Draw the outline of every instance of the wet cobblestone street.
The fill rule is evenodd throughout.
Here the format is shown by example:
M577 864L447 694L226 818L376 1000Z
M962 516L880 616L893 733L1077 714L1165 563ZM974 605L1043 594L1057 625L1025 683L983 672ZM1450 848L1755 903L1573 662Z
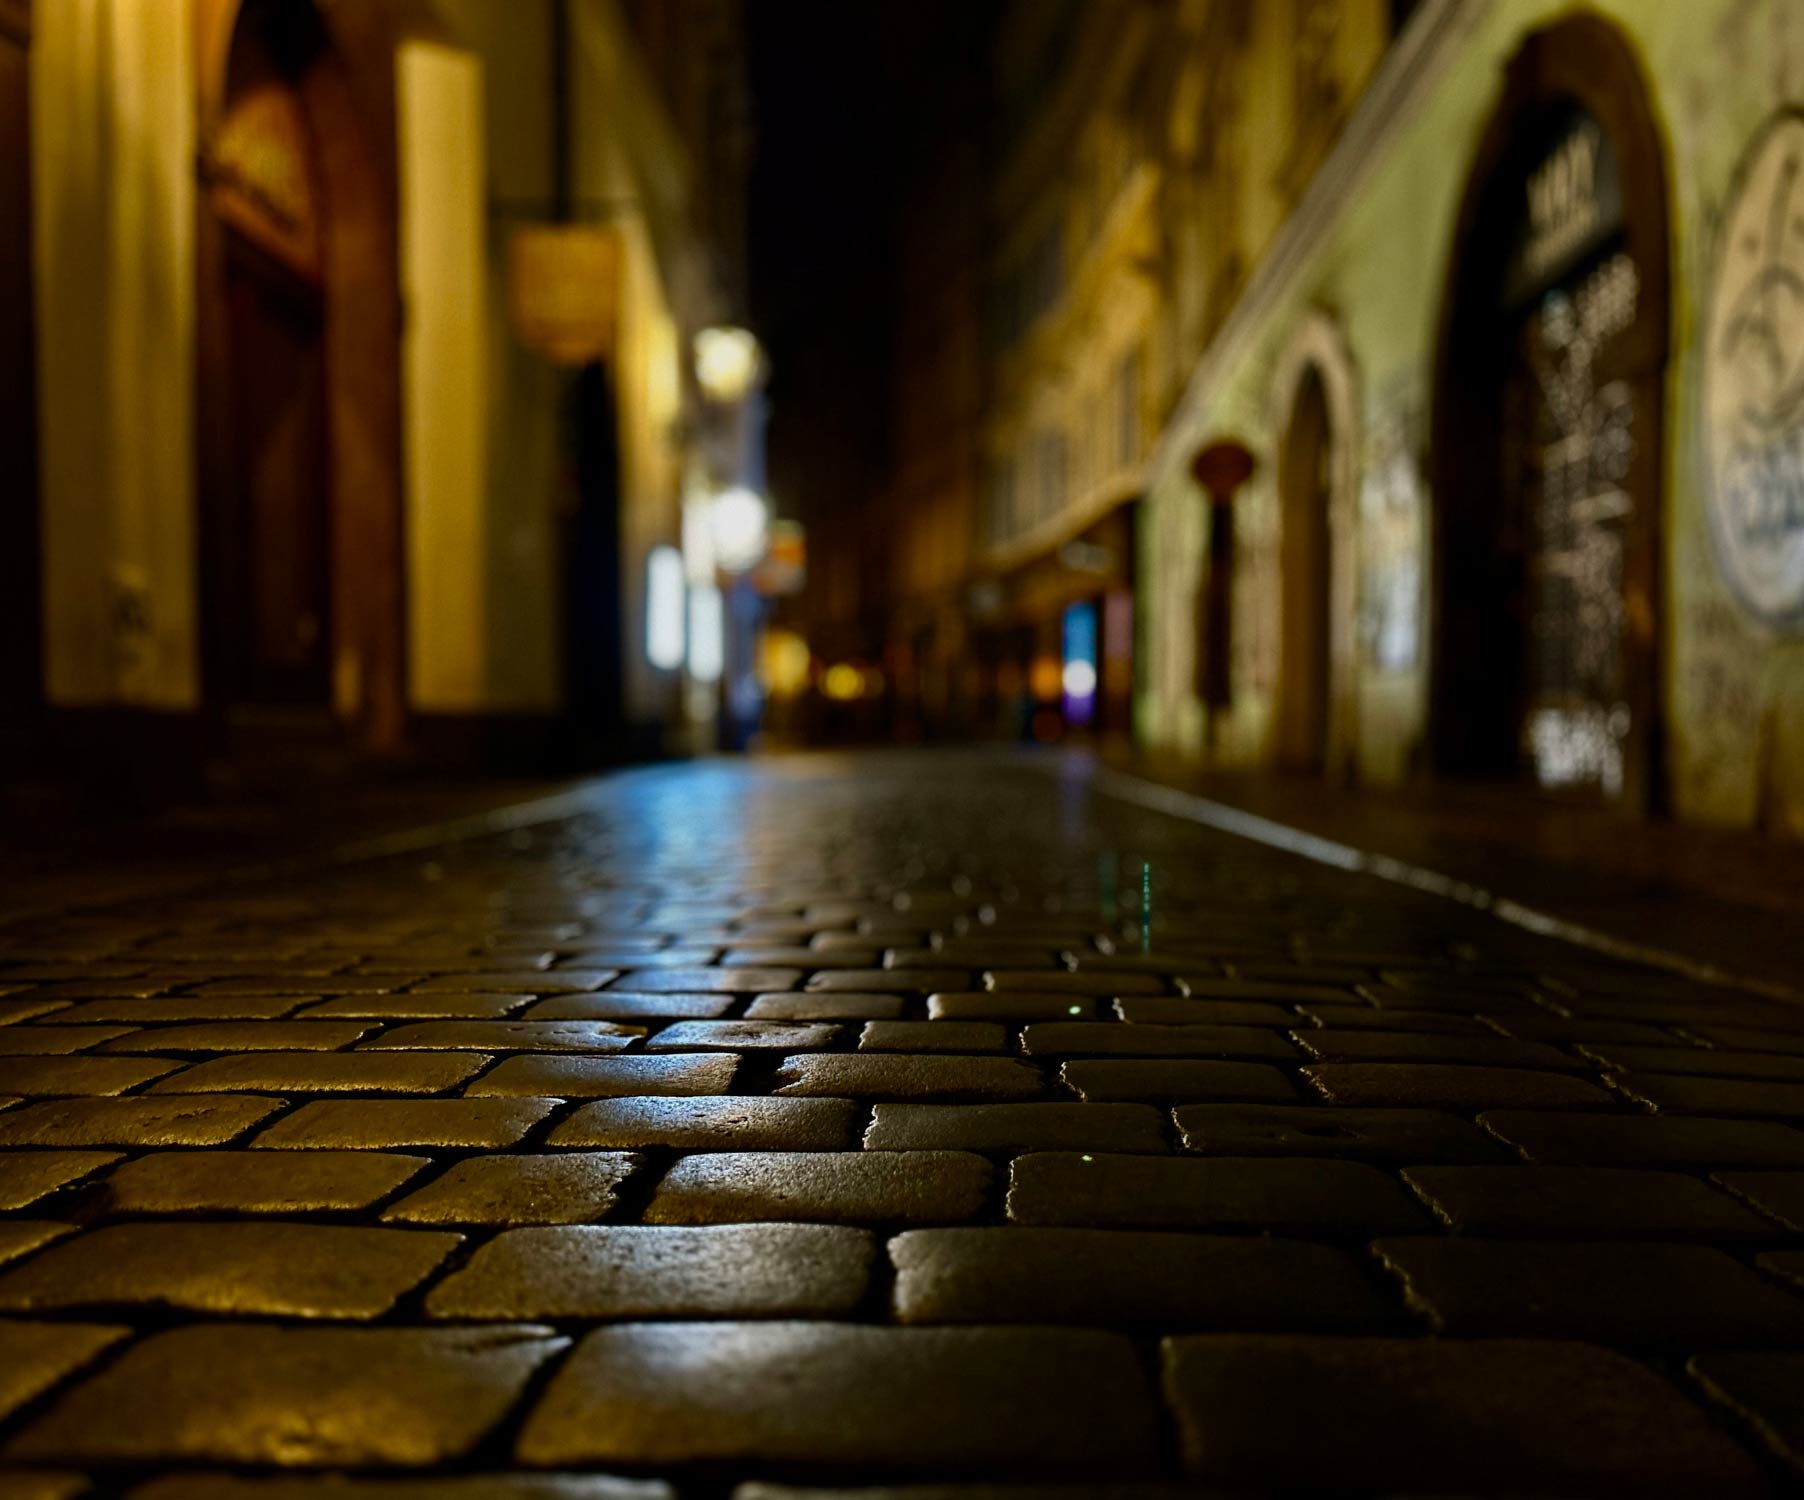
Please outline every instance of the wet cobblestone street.
M1080 763L888 754L676 766L612 777L508 827L265 879L34 914L0 928L0 1495L225 1500L449 1496L551 1500L1246 1493L1744 1495L1790 1489L1804 1473L1804 1008L1545 939L1459 905L1098 795Z

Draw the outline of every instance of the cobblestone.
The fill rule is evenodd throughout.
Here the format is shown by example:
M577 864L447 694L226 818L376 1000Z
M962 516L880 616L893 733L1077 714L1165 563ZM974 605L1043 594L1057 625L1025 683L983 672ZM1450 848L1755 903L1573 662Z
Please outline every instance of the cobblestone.
M1007 1465L1032 1473L1147 1471L1155 1462L1155 1408L1131 1346L1119 1336L1082 1331L895 1329L798 1323L752 1324L625 1325L591 1333L559 1372L528 1420L519 1442L520 1457L532 1464L757 1460L818 1465L863 1463L915 1471Z
M1191 1470L1198 1479L1229 1486L1448 1493L1477 1480L1489 1492L1511 1494L1758 1495L1766 1489L1752 1461L1670 1385L1623 1356L1579 1343L1509 1340L1470 1343L1223 1335L1172 1340L1167 1346L1167 1380Z
M697 1098L621 1098L583 1106L554 1129L547 1141L553 1146L654 1147L751 1152L824 1151L848 1150L857 1144L860 1111L852 1101L822 1098L701 1097Z
M271 1222L231 1224L129 1224L100 1227L49 1249L18 1268L0 1273L0 1309L16 1311L87 1309L149 1305L216 1313L304 1318L369 1319L387 1312L398 1297L422 1281L461 1240L454 1234Z
M501 1155L467 1158L383 1212L384 1221L409 1224L526 1225L585 1223L604 1216L614 1207L617 1190L636 1168L636 1159L628 1153L587 1152L552 1155Z
M658 1185L645 1215L648 1223L697 1224L778 1220L812 1220L831 1223L956 1222L973 1217L982 1207L992 1169L982 1157L957 1151L916 1151L910 1152L734 1153L688 1156L679 1161Z
M624 1226L509 1230L478 1250L468 1265L436 1288L425 1304L430 1315L450 1319L550 1319L829 1317L848 1315L864 1295L876 1246L868 1231L827 1225L782 1223L687 1227Z
M758 760L656 768L593 784L575 815L261 877L0 920L0 1494L221 1500L1163 1500L1203 1492L1737 1494L1804 1479L1804 1010L1582 950L1445 901L1133 808L1023 765L922 774L921 762L878 756L816 763L801 777Z

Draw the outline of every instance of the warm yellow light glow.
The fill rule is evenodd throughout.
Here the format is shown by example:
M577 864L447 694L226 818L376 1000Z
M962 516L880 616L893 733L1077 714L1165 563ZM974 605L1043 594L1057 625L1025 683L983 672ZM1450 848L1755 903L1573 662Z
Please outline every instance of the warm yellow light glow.
M729 403L741 400L754 386L761 369L761 351L756 337L744 328L718 327L703 330L695 338L695 359L697 380L705 396L711 401Z
M760 678L768 694L775 700L794 698L806 687L811 663L811 655L805 639L794 631L773 628L765 632L761 642L759 664Z
M769 508L762 496L744 486L725 490L713 501L710 518L714 554L719 567L730 573L740 573L755 565L763 555L767 543L769 516Z
M1031 693L1036 700L1049 702L1059 698L1063 685L1063 667L1058 658L1051 656L1042 656L1035 659L1031 665L1029 681Z
M864 678L858 667L849 663L838 663L829 667L823 675L821 685L823 694L831 700L841 702L855 701L862 695Z
M617 312L620 251L617 235L607 228L585 225L539 224L517 228L509 242L509 290L512 321L522 343L559 365L578 366L611 353Z

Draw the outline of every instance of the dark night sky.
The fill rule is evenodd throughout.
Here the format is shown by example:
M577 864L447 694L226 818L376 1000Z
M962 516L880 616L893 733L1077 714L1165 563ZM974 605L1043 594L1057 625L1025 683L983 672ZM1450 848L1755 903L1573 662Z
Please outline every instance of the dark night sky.
M985 0L747 0L748 43L757 137L750 187L749 250L753 318L772 360L771 483L779 512L807 520L816 507L854 504L880 484L886 467L887 351L894 317L894 244L901 198L897 183L910 154L931 150L938 133L971 127L938 107L948 74L974 65L971 16Z

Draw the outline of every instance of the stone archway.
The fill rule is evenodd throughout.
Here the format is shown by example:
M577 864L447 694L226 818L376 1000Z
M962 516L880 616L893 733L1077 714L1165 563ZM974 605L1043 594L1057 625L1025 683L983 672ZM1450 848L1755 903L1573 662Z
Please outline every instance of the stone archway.
M215 711L279 702L315 710L357 749L398 749L405 721L398 261L393 110L394 48L383 6L317 9L307 0L201 0L196 12L202 190L197 231L198 412L205 697Z
M1670 322L1668 193L1664 143L1632 45L1609 21L1581 11L1529 36L1515 55L1474 161L1459 215L1441 320L1432 423L1431 760L1442 773L1525 779L1646 811L1660 801L1661 520L1664 452L1664 386Z
M1301 322L1279 361L1268 406L1277 449L1280 590L1278 679L1269 749L1275 763L1286 769L1350 778L1357 758L1356 524L1360 444L1355 372L1338 327L1324 312L1312 311Z

